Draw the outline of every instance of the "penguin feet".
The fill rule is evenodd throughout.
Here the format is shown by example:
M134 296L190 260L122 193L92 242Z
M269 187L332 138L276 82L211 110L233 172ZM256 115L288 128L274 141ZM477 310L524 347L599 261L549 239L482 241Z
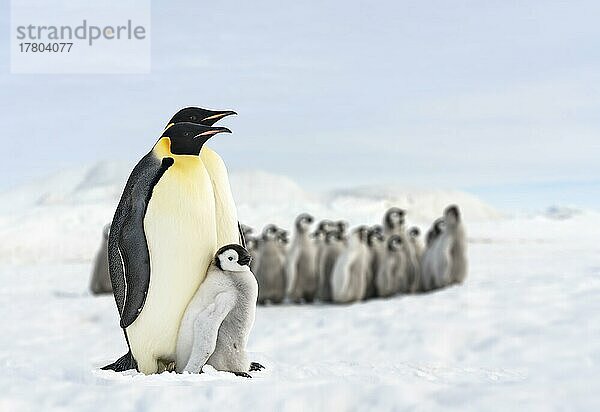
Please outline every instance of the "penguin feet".
M246 372L231 372L234 373L236 376L248 378L252 378L253 377Z
M251 362L249 371L259 371L265 369L265 367L259 363L257 362Z
M112 370L116 372L120 372L132 369L137 369L137 364L135 360L132 355L131 351L128 352L113 363L105 366L100 369L105 370Z

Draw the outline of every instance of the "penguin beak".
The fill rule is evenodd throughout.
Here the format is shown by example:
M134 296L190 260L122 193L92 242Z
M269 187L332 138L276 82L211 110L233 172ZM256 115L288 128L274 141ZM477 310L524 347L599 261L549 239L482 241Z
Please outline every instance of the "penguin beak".
M245 255L239 258L238 263L242 266L248 266L252 260L251 255L247 254L249 255Z
M208 130L199 134L194 137L194 139L202 137L204 137L207 139L217 134L222 133L233 133L228 128L222 127L214 127L210 130Z
M215 123L219 120L225 117L232 115L236 115L238 114L234 111L228 110L230 111L211 111L208 116L202 119L202 123L206 124L211 125Z

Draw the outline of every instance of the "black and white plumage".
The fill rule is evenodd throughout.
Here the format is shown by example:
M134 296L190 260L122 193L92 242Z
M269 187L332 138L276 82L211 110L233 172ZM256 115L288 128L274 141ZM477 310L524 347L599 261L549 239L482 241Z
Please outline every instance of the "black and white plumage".
M232 243L219 249L204 281L200 286L188 306L182 320L178 335L176 368L178 372L200 373L206 363L218 370L231 372L244 376L250 371L251 365L246 352L246 346L250 332L254 323L258 286L256 280L249 267L251 256L243 247Z
M189 123L177 123L166 130L150 152L135 166L126 184L112 221L108 245L109 267L114 296L120 317L120 326L124 330L129 352L114 363L103 368L118 371L134 368L146 374L155 373L166 368L174 361L177 330L184 310L204 276L216 247L216 231L214 194L207 171L199 157L203 144L215 134L230 130Z

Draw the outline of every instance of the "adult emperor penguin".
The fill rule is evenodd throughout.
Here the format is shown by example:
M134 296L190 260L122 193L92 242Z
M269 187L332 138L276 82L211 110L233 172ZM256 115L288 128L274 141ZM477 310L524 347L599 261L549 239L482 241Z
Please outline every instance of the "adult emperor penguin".
M220 247L206 275L206 280L201 284L186 310L179 329L176 354L176 368L178 372L200 373L206 363L218 370L231 372L239 376L252 377L247 373L252 370L262 369L262 365L256 364L251 365L246 352L248 337L254 323L258 286L255 278L249 268L251 257L244 248L236 244Z
M126 184L112 222L109 238L109 265L114 295L120 317L120 325L124 330L130 351L114 363L104 368L119 371L134 367L144 374L155 373L167 369L174 362L178 328L185 309L204 277L217 248L217 236L213 187L208 173L199 155L205 142L215 134L230 131L221 127L212 127L191 123L178 123L165 130L153 148L134 168Z
M217 246L220 247L227 244L238 243L244 246L244 235L238 222L237 211L231 190L226 166L221 157L214 151L207 146L203 146L200 153L200 157L209 175L213 188L216 214L217 242ZM219 111L215 111L197 107L187 107L176 113L167 124L167 128L174 124L181 122L187 122L209 126L213 126L218 120L231 115L236 115L237 113L231 110Z
M95 258L93 270L90 285L90 289L93 294L105 294L112 293L112 288L108 264L108 242L110 227L110 223L103 228L102 241L101 246Z
M308 214L304 213L296 217L295 226L295 231L293 240L286 257L286 272L288 281L287 290L288 295L293 302L300 303L302 299L306 302L313 302L318 288L318 281L316 269L316 249L310 234L309 229L315 219Z

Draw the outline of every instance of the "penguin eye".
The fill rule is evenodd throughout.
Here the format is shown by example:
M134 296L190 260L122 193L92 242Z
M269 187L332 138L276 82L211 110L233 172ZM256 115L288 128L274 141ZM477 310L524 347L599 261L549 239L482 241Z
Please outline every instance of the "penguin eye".
M192 115L191 117L190 115L190 120L194 121L198 118L197 117L196 115Z
M184 132L184 136L186 137L188 137L192 134L189 132Z
M229 262L230 261L233 261L233 257L229 256L231 257L228 257Z

